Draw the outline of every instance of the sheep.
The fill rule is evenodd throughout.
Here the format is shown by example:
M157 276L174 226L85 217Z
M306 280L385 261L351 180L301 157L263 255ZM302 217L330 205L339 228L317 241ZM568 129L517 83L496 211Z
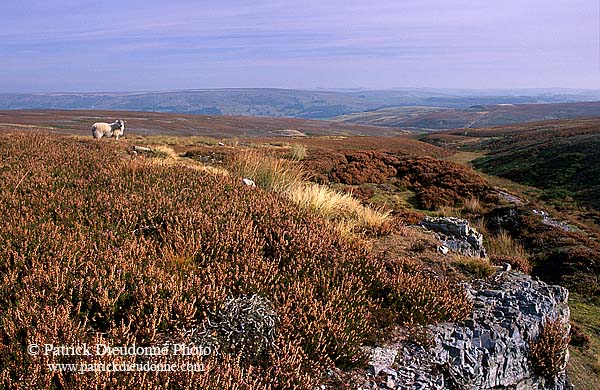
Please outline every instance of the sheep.
M121 120L117 120L109 125L109 123L99 122L93 124L92 129L92 134L95 139L99 139L103 137L109 138L114 136L117 140L123 135L125 127L125 121Z

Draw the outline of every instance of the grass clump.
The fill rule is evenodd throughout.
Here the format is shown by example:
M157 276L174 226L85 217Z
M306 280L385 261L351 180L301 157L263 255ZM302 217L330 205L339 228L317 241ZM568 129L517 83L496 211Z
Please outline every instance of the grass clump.
M567 356L567 352L569 341L569 336L568 327L558 320L549 320L547 317L545 323L542 328L537 339L530 342L530 353L529 357L534 370L540 375L550 380L554 378L565 369Z
M476 214L481 214L483 211L483 207L480 200L478 198L474 197L470 197L466 199L465 199L463 203L463 210L467 212L467 213Z
M463 273L469 277L474 278L485 278L490 276L495 273L495 269L488 260L479 258L474 258L461 256L456 259L454 263Z
M301 167L294 162L269 156L254 150L246 150L235 156L232 163L232 172L239 177L248 178L252 179L259 187L276 192L282 192L305 181L308 177Z
M256 151L246 151L236 156L232 165L232 171L240 177L251 178L259 187L280 193L302 208L315 211L319 215L327 220L334 221L339 230L348 234L357 230L370 230L378 228L389 219L389 213L379 210L375 210L361 204L359 200L349 194L340 192L323 185L307 182L308 175L301 166L291 161L268 156Z
M517 241L505 230L500 230L496 235L490 236L489 235L486 247L489 255L492 257L525 258L525 259L529 257L529 255L522 244Z
M180 165L197 171L224 176L230 175L229 173L225 168L204 164L192 159L183 157L176 153L171 147L164 145L159 145L157 146L152 146L152 153L150 162L156 165L170 166L175 165Z
M306 146L299 144L292 144L289 153L289 158L295 161L301 161L305 159L307 155L307 150Z
M436 211L439 217L452 217L461 218L461 210L453 206L447 205L443 205L438 207L437 207Z
M508 263L512 268L527 274L530 274L532 270L532 266L529 261L527 257L511 256L493 256L489 258L491 263L497 266L502 266Z
M164 145L159 145L153 146L151 148L153 152L153 156L160 159L164 160L167 162L176 162L180 157L171 147Z
M354 228L369 229L373 229L379 227L389 220L389 213L379 210L375 210L362 205L360 201L349 194L339 192L322 185L310 183L308 184L302 184L289 188L286 194L291 200L302 208L314 210L323 217L329 220L345 222L343 230L348 231L356 230Z

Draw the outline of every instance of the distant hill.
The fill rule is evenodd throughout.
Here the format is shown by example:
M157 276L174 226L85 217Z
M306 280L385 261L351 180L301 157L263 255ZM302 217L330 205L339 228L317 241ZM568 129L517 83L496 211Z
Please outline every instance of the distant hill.
M329 90L321 91L255 88L257 89L218 89L117 93L72 93L0 94L0 109L20 109L121 110L216 115L290 117L310 119L325 119L355 113L384 109L388 107L414 106L452 108L462 110L474 105L484 105L567 102L600 100L600 91L560 90L452 90L419 88L409 88L385 90Z
M600 102L578 102L574 103L532 104L506 104L486 105L478 104L462 109L451 109L444 107L428 107L424 106L387 108L368 112L348 114L334 118L334 120L348 123L398 127L413 129L424 129L437 130L467 128L477 128L556 119L567 119L600 116Z
M600 210L600 118L586 120L552 121L485 129L474 129L467 132L461 130L428 135L422 139L438 146L451 147L463 150L484 152L486 155L473 161L473 165L484 172L507 178L514 181L543 189L545 197L549 200L563 200L569 198L574 198L583 204Z
M405 130L386 127L380 127L313 120L286 118L240 117L232 116L198 115L124 111L32 110L9 110L0 112L0 129L33 127L46 129L50 131L77 134L91 134L91 127L94 122L121 119L126 120L126 135L133 133L145 135L193 135L223 137L236 137L240 136L251 137L292 136L317 135L349 135L390 136L408 134Z

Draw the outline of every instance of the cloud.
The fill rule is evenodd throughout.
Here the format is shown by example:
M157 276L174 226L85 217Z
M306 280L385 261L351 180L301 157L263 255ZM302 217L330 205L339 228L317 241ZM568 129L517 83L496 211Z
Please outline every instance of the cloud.
M103 77L111 88L118 89L129 80L138 80L136 86L141 89L194 87L199 73L212 72L208 87L222 85L235 69L257 86L269 80L271 86L309 88L335 80L340 87L363 80L365 85L376 87L397 86L409 83L436 86L451 86L477 87L484 80L502 80L519 86L565 85L580 86L586 83L600 87L597 69L597 21L588 15L597 15L597 3L591 0L522 1L486 2L467 0L444 1L440 0L372 1L341 0L295 2L238 0L234 1L123 1L110 0L101 2L64 0L50 2L24 0L17 3L3 2L0 8L6 22L0 25L0 56L9 56L8 60L0 63L0 71L20 80L30 77L43 86L49 74L58 82L76 77L85 85L87 79ZM158 69L165 69L180 75L177 86L161 82L157 77ZM293 86L283 71L274 72L270 67L280 67L296 72ZM335 71L336 67L344 68L345 82ZM187 75L190 85L183 85ZM271 69L263 76L265 66Z

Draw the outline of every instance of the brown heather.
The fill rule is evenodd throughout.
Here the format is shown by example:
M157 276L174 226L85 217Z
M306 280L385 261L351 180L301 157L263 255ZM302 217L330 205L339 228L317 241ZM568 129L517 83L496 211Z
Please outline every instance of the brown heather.
M299 208L281 195L244 186L232 177L212 174L178 164L157 164L147 157L130 158L122 144L62 138L58 135L0 134L0 370L0 388L115 389L141 388L264 389L313 388L323 380L324 367L346 367L361 363L360 345L378 330L377 313L390 312L396 321L422 323L465 318L472 307L460 288L445 279L440 281L424 273L403 271L402 267L373 255L357 242L348 241L329 223L312 211ZM52 373L45 363L70 363L73 357L29 356L25 347L30 343L64 345L105 343L112 346L153 345L168 335L198 327L229 298L256 293L270 300L278 314L277 347L264 363L244 363L240 356L229 355L204 361L205 372L142 372ZM92 356L85 363L134 362L135 356L105 357ZM199 358L183 357L185 363L197 362Z
M530 342L530 360L536 372L540 375L552 380L564 369L567 357L567 351L569 343L569 334L568 327L558 320L550 320L546 317L546 321L537 339Z
M359 185L367 183L384 184L391 182L395 178L402 186L415 192L417 205L421 209L434 210L446 206L456 207L464 206L465 210L471 212L479 212L482 207L481 202L477 199L482 198L489 194L490 186L481 175L463 165L449 161L445 161L430 157L415 157L391 154L378 151L322 151L312 152L303 163L313 173L313 180L322 183L330 182L351 185Z

